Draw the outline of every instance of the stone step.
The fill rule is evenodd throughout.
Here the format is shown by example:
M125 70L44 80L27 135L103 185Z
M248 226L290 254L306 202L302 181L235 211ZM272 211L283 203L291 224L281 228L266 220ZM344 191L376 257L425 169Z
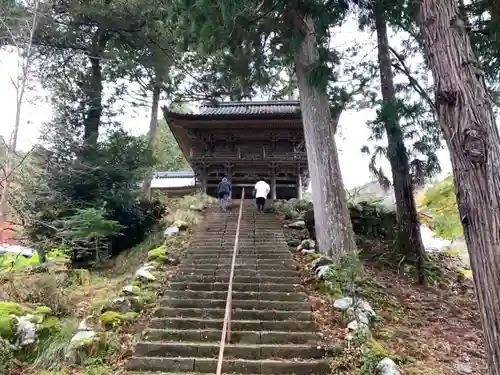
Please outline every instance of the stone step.
M305 360L301 361L293 360L254 360L232 359L224 359L222 368L224 373L255 374L261 374L265 375L272 374L316 375L325 375L330 373L330 367L328 362L324 360ZM173 358L151 357L132 357L127 364L127 370L132 371L168 371L172 373L186 372L209 373L215 373L217 365L217 358Z
M266 263L259 264L250 262L246 263L240 262L235 262L235 270L239 273L240 270L255 271L282 271L290 271L297 272L296 266L292 265L288 265L282 264L278 262L273 264L264 264ZM211 263L198 262L194 263L190 262L186 263L184 261L178 271L184 272L185 270L189 271L195 269L199 271L223 271L227 270L229 272L231 268L231 262Z
M251 245L245 247L241 246L238 247L238 253L246 254L247 253L255 253L260 254L275 253L279 254L284 253L290 253L289 246L280 246L278 247L271 243L266 246L258 247ZM234 245L225 245L209 246L205 243L204 245L194 246L196 245L191 246L188 252L191 253L231 253L231 255L234 250Z
M279 252L237 252L237 258L253 258L261 260L289 260L293 258L289 250L285 251ZM200 252L189 252L186 254L187 258L192 259L206 259L223 258L227 258L232 259L233 252L215 251L202 251Z
M257 247L250 245L242 247L243 246L238 246L238 252L245 253L251 253L255 252L260 253L271 253L269 252L278 253L283 253L290 252L288 246L283 246L272 243L268 243L267 246ZM204 245L195 246L191 246L189 250L190 253L203 252L230 252L232 253L234 249L234 245L225 245L209 246L205 243Z
M284 248L284 239L280 239L266 238L262 243L255 242L253 238L249 237L242 237L240 234L240 239L238 243L239 247L249 249L253 248L260 249L265 249L270 247L274 245L280 246L280 248ZM229 240L227 239L223 241L208 238L204 238L197 243L193 243L193 248L204 247L210 248L219 247L223 247L230 248L234 247L234 240Z
M225 357L232 357L240 359L247 359L252 360L278 358L283 359L304 358L316 359L324 357L324 350L316 345L298 344L286 345L288 344L226 344L224 352ZM217 358L220 346L218 343L202 343L174 342L162 343L164 342L138 342L135 348L135 355L145 357L194 357L209 358L213 357Z
M267 284L263 283L233 283L233 292L285 292L290 293L303 291L303 287L300 285L271 283ZM171 290L213 291L225 291L227 292L229 284L227 283L199 283L173 282L169 284Z
M309 319L303 321L299 320L270 321L266 320L240 320L232 318L231 325L233 330L238 331L253 331L306 332L315 331L316 327L313 321ZM151 327L155 329L174 329L179 330L196 329L200 330L213 329L221 329L223 322L223 318L211 319L207 319L175 317L169 318L153 318L151 322Z
M233 283L247 283L274 284L278 283L300 285L301 281L298 276L286 277L278 277L266 275L267 276L247 276L235 275L234 278ZM176 280L178 282L185 282L220 283L227 283L229 279L229 275L220 275L218 276L212 275L183 274L181 275L177 275Z
M237 253L242 256L246 255L253 256L259 256L268 254L277 255L291 255L289 247L283 248L277 248L272 245L265 248L257 248L252 247L246 248L238 248ZM189 255L193 254L208 255L213 254L228 255L232 255L234 251L234 247L203 247L192 247L188 250L187 254Z
M233 309L266 310L304 311L310 311L310 308L306 298L303 302L297 301L256 300L233 300L232 305ZM163 298L159 300L160 306L164 307L181 308L204 308L225 309L226 303L226 298L220 299L185 299Z
M290 320L300 320L304 321L312 319L312 315L310 311L304 310L295 310L291 311L287 310L263 310L241 309L232 309L232 319L239 320L283 321ZM222 319L225 315L225 308L194 308L186 307L182 308L178 307L174 308L170 307L160 307L155 310L154 315L159 318L179 317L205 319Z
M237 257L235 261L235 265L243 265L251 267L261 267L264 269L275 267L285 267L295 269L295 262L291 259L286 260L274 259L266 259L250 258L244 257L246 258ZM185 266L189 265L195 267L208 267L206 266L214 267L227 266L231 265L232 261L232 257L225 257L221 258L202 259L196 258L188 258L183 260L182 265Z
M238 247L239 251L259 251L263 252L276 251L289 251L287 246L280 242L279 244L275 242L268 240L265 244L261 245L257 245L253 243L240 243ZM208 250L217 251L221 250L226 251L233 251L234 247L234 243L228 244L229 243L211 242L206 242L210 240L208 240L198 244L191 244L190 251L203 250Z
M238 252L236 259L237 262L241 262L261 264L280 264L293 265L295 264L291 256L287 257L286 259L272 258L261 258L252 255L248 256L244 254L239 254ZM194 263L207 264L228 263L232 263L232 256L219 256L215 257L207 256L202 258L200 257L195 257L188 255L183 261L183 263Z
M296 265L290 253L277 256L276 254L265 255L245 254L241 254L237 253L236 257L236 261L241 263L246 262L250 263L254 262L260 264L281 264ZM233 254L215 253L209 254L187 254L185 259L183 259L183 263L197 263L204 264L231 263Z
M253 270L242 268L244 269L237 269L235 275L242 276L261 277L265 276L280 277L292 277L297 275L297 270ZM218 276L222 277L225 276L229 276L230 272L229 266L224 268L214 269L186 268L181 268L178 270L180 274L189 275L193 274L194 275Z
M195 248L200 248L204 247L211 248L230 247L234 247L235 239L224 239L207 237L191 241L190 244ZM270 244L275 244L283 248L285 244L284 239L280 239L266 238L261 242L257 242L251 237L245 237L240 235L239 242L239 246L247 248L252 248L263 249L268 248Z
M299 292L291 293L269 292L245 292L233 291L232 296L233 301L246 300L273 301L298 301L302 302L308 300L308 296L304 293L297 293ZM227 296L227 291L191 291L187 290L181 291L169 290L164 293L164 297L175 299L197 299L220 300L226 300Z
M311 332L261 331L231 331L231 343L260 344L302 344L317 345L321 338L317 333ZM184 330L168 329L149 329L145 331L142 339L145 341L177 341L200 342L219 342L223 331L219 329L188 329Z

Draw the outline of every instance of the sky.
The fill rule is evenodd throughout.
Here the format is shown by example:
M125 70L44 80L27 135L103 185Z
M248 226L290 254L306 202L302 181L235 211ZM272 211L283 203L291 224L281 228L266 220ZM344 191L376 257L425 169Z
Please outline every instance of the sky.
M368 157L359 152L362 146L373 144L367 141L371 131L364 125L375 118L375 112L372 108L364 110L346 110L342 115L338 126L337 143L344 185L349 189L362 185L373 180L368 169ZM20 129L18 141L18 149L26 151L37 143L43 123L49 121L52 113L49 101L49 94L43 91L40 85L34 82L32 88L28 91L22 108ZM0 103L0 133L5 139L9 139L15 123L16 105L16 91L10 80L17 75L17 59L15 54L0 51L0 95L2 99ZM335 33L333 44L341 47L350 45L354 41L362 43L362 50L358 55L364 58L376 59L376 43L375 36L365 32L358 32L356 23L351 20ZM146 133L149 126L149 108L139 109L130 109L117 119L122 122L125 128L135 135ZM439 177L443 177L451 172L451 166L447 150L440 150L438 154L441 164L442 172ZM390 168L387 160L381 160L381 164L386 173L390 175ZM392 35L390 41L397 40L397 36Z

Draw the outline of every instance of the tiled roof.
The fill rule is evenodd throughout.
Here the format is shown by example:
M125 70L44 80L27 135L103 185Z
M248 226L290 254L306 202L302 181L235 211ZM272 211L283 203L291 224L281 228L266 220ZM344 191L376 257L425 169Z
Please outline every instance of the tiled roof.
M254 102L223 102L204 104L200 106L200 115L208 115L212 116L227 115L237 116L241 115L245 116L252 115L259 115L290 114L300 114L300 101L256 101Z
M197 113L182 113L171 111L165 107L163 109L165 117L167 121L171 118L177 118L207 120L213 120L217 118L224 118L231 117L245 119L243 118L276 117L288 117L300 118L301 114L299 101L245 101L241 102L206 102L201 104Z

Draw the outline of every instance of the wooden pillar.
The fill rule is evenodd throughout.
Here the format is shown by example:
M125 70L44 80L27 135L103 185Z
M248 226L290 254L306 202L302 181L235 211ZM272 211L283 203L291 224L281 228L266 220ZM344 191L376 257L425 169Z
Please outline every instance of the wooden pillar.
M276 201L277 197L276 180L276 176L275 169L273 166L271 176L271 199Z
M202 172L201 179L201 183L202 193L206 194L207 192L208 177L207 168L205 167Z
M299 169L299 172L297 178L297 197L298 199L302 199L302 176Z
M226 164L225 167L225 171L226 177L230 185L231 184L232 186L232 171L231 164ZM232 199L232 194L230 193L229 199Z

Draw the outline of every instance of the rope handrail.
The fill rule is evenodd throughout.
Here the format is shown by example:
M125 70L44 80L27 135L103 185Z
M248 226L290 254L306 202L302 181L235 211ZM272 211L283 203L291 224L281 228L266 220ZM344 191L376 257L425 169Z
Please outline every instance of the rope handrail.
M222 365L226 340L230 343L231 335L231 322L232 300L232 293L235 264L236 260L237 252L239 245L239 236L240 226L242 215L243 202L244 196L244 189L243 187L241 196L235 239L230 274L228 284L228 290L226 302L226 306L221 337L219 353L216 372L216 375L220 375L222 370Z

